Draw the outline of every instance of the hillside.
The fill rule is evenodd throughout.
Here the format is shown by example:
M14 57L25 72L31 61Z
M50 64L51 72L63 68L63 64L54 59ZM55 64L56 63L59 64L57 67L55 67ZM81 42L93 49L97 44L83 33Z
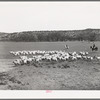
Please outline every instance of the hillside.
M34 41L65 41L70 40L70 41L74 40L78 40L80 41L84 40L91 41L100 41L100 29L86 29L84 30L68 30L68 31L66 30L62 31L64 30L60 31L25 31L21 32L9 33L10 34L6 33L0 33L0 41L29 41L27 42Z

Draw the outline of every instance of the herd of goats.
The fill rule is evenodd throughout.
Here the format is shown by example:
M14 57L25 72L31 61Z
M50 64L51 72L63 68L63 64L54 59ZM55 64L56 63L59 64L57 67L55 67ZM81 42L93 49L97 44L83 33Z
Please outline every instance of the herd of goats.
M32 64L36 62L36 63L42 61L56 61L54 62L63 61L67 61L72 60L72 61L81 59L84 60L91 60L89 61L96 59L96 60L100 60L100 57L94 56L93 57L88 55L90 54L87 52L81 51L77 53L75 52L58 51L54 50L56 51L42 51L38 50L32 51L27 51L23 50L25 51L19 51L13 52L15 51L11 51L9 52L15 56L18 56L19 58L20 59L15 59L13 62L15 66L19 65L23 65Z

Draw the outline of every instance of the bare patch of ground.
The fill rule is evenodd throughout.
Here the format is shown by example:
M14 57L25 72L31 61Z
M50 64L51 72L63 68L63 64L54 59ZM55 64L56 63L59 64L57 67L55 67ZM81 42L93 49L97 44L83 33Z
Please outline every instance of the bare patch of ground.
M0 75L0 89L3 90L100 90L100 62L93 61L85 61L79 60L81 61L73 61L55 62L46 62L34 63L33 65L29 65L17 66L13 69L7 72L1 72Z

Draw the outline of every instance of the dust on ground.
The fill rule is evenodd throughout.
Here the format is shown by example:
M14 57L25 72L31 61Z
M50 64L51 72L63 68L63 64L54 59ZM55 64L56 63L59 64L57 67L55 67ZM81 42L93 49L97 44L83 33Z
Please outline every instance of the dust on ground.
M35 63L32 65L14 66L13 65L13 69L6 72L0 72L0 90L100 90L100 60L99 62L93 61L85 61L79 60L81 61L72 61L54 62L45 62Z

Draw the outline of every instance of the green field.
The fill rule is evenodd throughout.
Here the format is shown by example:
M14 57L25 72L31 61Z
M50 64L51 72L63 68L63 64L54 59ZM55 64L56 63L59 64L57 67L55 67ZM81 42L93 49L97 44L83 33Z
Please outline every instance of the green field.
M66 42L0 42L0 59L11 59L12 57L12 55L10 55L9 51L13 51L24 50L47 50L45 51L54 50L66 50L64 46L65 46L66 43L69 47L68 51L67 49L68 52L77 51L75 52L82 51L86 51L93 54L98 54L99 56L100 52L100 48L97 52L91 52L90 46L94 43L91 42L73 41L70 42L70 41ZM100 47L100 42L95 42L95 43L98 47L99 49Z
M51 62L45 62L37 63L34 65L26 65L14 67L13 68L14 64L12 63L14 59L18 58L16 55L16 57L10 54L9 51L30 50L44 50L48 51L53 50L64 50L67 52L71 52L75 51L77 52L81 51L85 51L89 52L90 57L95 55L100 56L100 42L95 42L96 46L98 46L98 51L91 52L90 46L94 43L90 42L80 41L69 41L65 42L0 42L0 89L27 90L48 90L46 89L53 90L96 90L100 90L100 61L85 61L81 60L73 61ZM69 48L67 51L64 47L66 43L69 47ZM66 68L62 67L65 66L66 66Z

